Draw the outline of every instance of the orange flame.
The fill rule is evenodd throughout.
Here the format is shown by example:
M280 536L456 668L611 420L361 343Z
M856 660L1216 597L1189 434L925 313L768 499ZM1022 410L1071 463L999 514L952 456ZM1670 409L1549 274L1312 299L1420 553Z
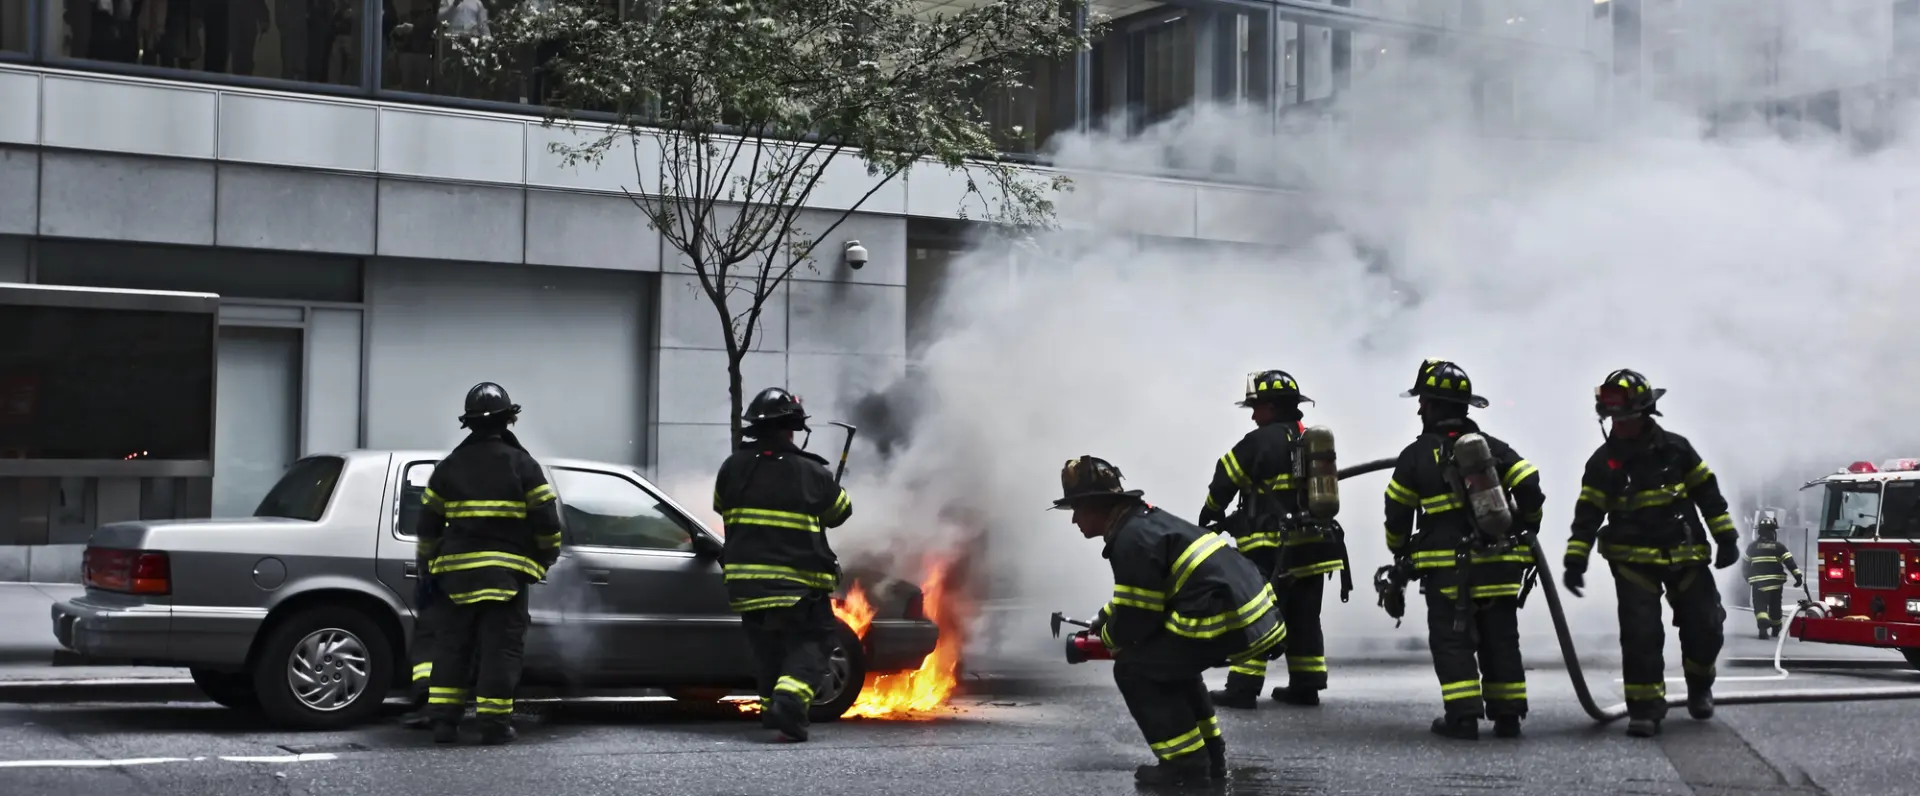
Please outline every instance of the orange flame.
M935 648L915 671L884 675L867 675L864 691L844 716L883 719L926 719L925 713L946 707L958 684L957 670L965 640L964 604L944 582L952 561L941 561L931 565L923 586L923 602L928 616L941 631ZM864 605L864 592L849 592L849 608L853 606L856 593ZM853 626L864 636L865 624ZM870 608L866 619L872 619Z
M865 589L856 581L850 588L845 600L835 599L833 603L833 613L853 630L858 637L864 638L876 614L876 610L868 601Z

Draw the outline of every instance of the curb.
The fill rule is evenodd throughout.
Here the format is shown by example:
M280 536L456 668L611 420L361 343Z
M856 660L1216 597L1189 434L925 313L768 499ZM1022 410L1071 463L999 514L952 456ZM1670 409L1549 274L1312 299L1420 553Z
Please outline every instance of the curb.
M1830 658L1793 658L1783 657L1780 664L1790 670L1909 670L1915 668L1904 660ZM1737 657L1724 660L1725 665L1735 668L1749 668L1772 669L1775 663L1771 657L1761 658Z
M208 702L207 698L189 678L87 678L82 679L9 681L0 682L0 703L37 704L72 702L166 702L179 701Z

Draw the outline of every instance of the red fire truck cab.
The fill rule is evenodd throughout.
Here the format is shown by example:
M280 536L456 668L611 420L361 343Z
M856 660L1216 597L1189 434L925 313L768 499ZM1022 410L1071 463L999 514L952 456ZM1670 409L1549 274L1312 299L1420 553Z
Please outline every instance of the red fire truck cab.
M1790 623L1789 634L1803 641L1810 641L1898 649L1916 668L1920 668L1920 459L1894 459L1876 467L1870 462L1856 462L1843 470L1804 485L1803 489L1819 486L1825 489L1817 532L1818 559L1806 577L1816 585L1821 600Z

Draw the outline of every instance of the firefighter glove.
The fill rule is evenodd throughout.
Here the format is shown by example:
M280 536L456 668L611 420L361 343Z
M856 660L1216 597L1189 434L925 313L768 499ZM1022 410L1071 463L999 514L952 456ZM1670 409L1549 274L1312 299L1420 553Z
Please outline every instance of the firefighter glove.
M1796 588L1805 589L1805 582L1803 576L1799 573L1795 572L1794 575L1794 584Z
M1565 570L1563 574L1563 582L1569 593L1576 597L1583 597L1583 589L1585 588L1584 577L1587 561L1583 558L1568 556L1564 562Z
M1212 507L1207 507L1202 510L1197 519L1197 524L1203 528L1213 528L1225 517L1224 512Z
M1718 546L1713 566L1717 569L1724 569L1730 567L1739 560L1740 552L1735 544L1723 543Z

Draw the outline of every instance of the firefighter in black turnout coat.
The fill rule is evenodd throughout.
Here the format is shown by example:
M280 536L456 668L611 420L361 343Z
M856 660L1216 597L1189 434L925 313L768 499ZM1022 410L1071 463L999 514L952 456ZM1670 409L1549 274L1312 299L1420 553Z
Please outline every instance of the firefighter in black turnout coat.
M541 580L557 558L561 543L561 527L556 495L539 464L508 429L522 410L497 383L480 383L469 391L460 424L472 432L435 467L426 489L416 531L421 571L429 574L450 605L438 625L427 699L436 743L457 742L457 725L471 691L483 743L500 744L515 739L510 721L521 670L524 638L529 622L528 585Z
M1252 562L1229 549L1226 539L1143 502L1140 490L1124 490L1120 471L1104 460L1086 455L1066 462L1061 474L1063 496L1053 506L1072 510L1072 520L1087 539L1102 538L1114 577L1113 597L1093 621L1093 630L1114 653L1114 678L1124 700L1159 763L1136 769L1136 781L1148 784L1201 783L1225 777L1225 743L1201 674L1207 669L1270 657L1281 649L1287 631L1270 585Z
M1385 496L1386 542L1399 568L1422 581L1427 605L1430 645L1444 703L1444 715L1432 723L1432 732L1452 739L1477 740L1479 719L1491 716L1498 737L1517 737L1528 707L1524 668L1519 644L1518 602L1531 561L1531 544L1542 517L1544 498L1536 468L1503 442L1484 433L1467 415L1469 407L1486 408L1487 400L1473 393L1467 372L1453 362L1430 359L1421 364L1414 386L1402 396L1417 397L1424 431L1400 454ZM1455 445L1466 434L1481 434L1491 454L1493 475L1509 498L1511 523L1505 533L1493 534L1477 516L1461 487Z
M1272 690L1272 699L1295 705L1317 705L1328 680L1320 615L1326 577L1345 568L1344 541L1334 532L1303 526L1305 484L1294 475L1304 426L1300 404L1313 402L1301 393L1297 380L1283 370L1249 373L1241 406L1251 408L1255 427L1217 461L1198 524L1233 536L1238 551L1254 562L1265 578L1274 581L1288 631L1286 655L1289 685ZM1266 678L1267 660L1257 657L1231 666L1225 690L1209 692L1215 706L1252 710ZM1227 509L1238 495L1240 508L1229 516Z
M1712 687L1722 643L1725 613L1711 570L1708 534L1719 549L1712 557L1714 568L1728 568L1739 559L1738 534L1714 474L1687 440L1655 423L1657 401L1667 390L1653 388L1641 373L1623 369L1610 373L1596 390L1596 412L1602 422L1612 421L1605 441L1586 464L1564 561L1566 588L1579 597L1590 553L1596 542L1615 578L1630 736L1656 736L1667 711L1663 656L1662 594L1673 607L1681 645L1689 715L1704 721L1713 715Z
M1782 592L1790 573L1797 588L1804 588L1804 578L1788 546L1777 540L1778 521L1770 513L1758 519L1755 529L1755 539L1746 549L1747 580L1751 590L1751 602L1760 638L1778 637L1784 622Z
M794 445L793 435L808 429L801 399L780 388L767 388L754 397L744 414L746 440L727 458L716 478L713 509L722 517L725 529L724 580L732 609L740 614L754 654L763 725L795 741L808 740L809 710L827 677L829 646L837 627L830 596L837 587L840 567L823 531L843 524L852 514L851 500L826 467L826 460Z

